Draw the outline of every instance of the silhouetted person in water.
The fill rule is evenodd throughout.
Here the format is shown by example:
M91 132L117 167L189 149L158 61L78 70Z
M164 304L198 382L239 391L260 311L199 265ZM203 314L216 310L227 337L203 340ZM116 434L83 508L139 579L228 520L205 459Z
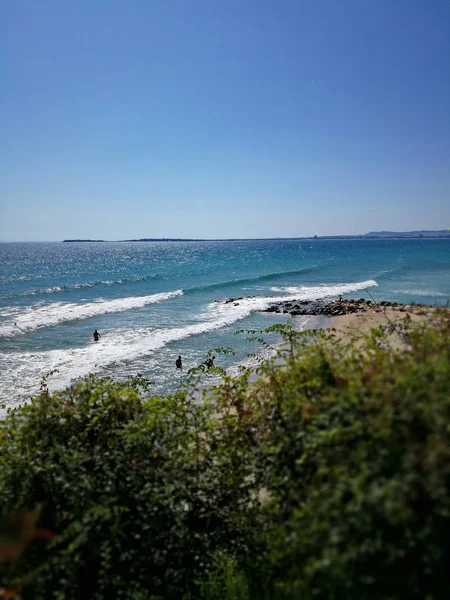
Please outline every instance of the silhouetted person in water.
M182 367L182 360L180 355L179 355L175 362L176 366L177 369L181 369Z
M100 338L101 337L97 330L95 330L93 334L94 341L97 342Z
M214 366L214 362L215 356L212 356L212 359L211 357L206 360L205 363L208 369L209 369Z

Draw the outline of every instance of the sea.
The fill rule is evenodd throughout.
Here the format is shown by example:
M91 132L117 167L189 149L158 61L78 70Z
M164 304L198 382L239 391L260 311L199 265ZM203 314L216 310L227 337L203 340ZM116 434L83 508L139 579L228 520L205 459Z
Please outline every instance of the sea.
M342 297L443 305L450 301L450 239L358 239L352 240L285 239L281 240L68 243L0 243L0 405L3 409L25 402L38 393L42 375L55 371L48 379L49 391L59 390L90 373L119 380L141 373L151 380L155 395L172 393L180 387L189 369L203 362L211 349L216 356L215 363L233 374L243 365L251 365L264 350L248 340L243 330L260 330L276 323L290 322L299 329L311 327L313 322L309 316L291 316L263 312L273 301L281 299L313 300ZM174 363L179 354L182 358L183 370L177 370ZM95 328L102 336L97 343L92 340ZM219 352L221 348L234 348L235 354Z

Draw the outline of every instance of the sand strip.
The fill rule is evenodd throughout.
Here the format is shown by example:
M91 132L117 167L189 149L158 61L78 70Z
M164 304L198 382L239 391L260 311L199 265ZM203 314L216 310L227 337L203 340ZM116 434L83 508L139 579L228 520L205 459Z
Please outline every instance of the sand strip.
M367 311L331 317L331 327L336 329L336 338L346 344L355 334L368 334L372 328L376 328L380 326L400 325L409 322L427 322L434 315L435 308L421 305L401 305L394 307L387 307L375 306Z

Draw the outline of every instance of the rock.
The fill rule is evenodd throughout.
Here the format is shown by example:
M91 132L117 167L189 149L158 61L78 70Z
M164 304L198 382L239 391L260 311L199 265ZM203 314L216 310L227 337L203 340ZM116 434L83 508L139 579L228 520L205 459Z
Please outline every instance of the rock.
M224 301L225 305L226 304L238 301L239 300L243 300L243 297L232 297Z

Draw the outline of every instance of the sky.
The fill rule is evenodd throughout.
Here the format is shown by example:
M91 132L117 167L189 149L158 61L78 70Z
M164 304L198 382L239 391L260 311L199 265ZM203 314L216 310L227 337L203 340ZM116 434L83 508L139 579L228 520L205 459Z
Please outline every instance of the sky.
M67 238L120 239L149 237L220 238L254 238L367 233L374 230L450 229L450 2L446 0L76 0L0 0L0 241L62 240Z

